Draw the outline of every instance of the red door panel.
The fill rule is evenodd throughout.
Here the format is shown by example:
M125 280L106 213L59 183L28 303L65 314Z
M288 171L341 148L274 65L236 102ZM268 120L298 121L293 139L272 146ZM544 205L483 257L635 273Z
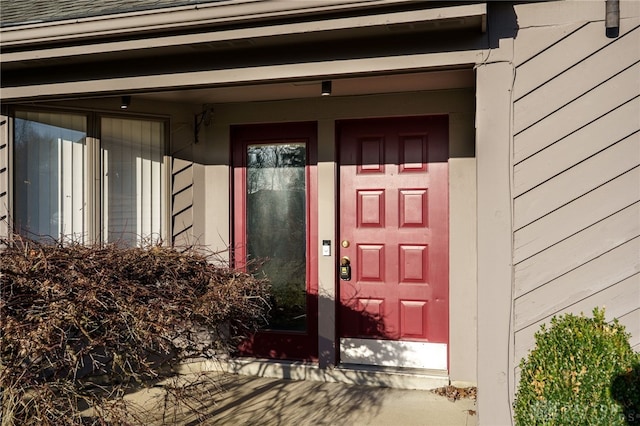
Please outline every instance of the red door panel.
M353 279L340 282L341 317L339 330L341 337L363 337L447 343L448 336L448 116L429 116L339 121L337 125L340 154L340 257L349 257Z
M270 278L273 289L271 321L265 328L240 345L239 350L242 355L264 358L302 360L317 360L318 345L317 324L318 289L317 278L317 177L316 173L317 131L315 122L233 126L231 130L233 166L233 215L234 263L237 268L265 275Z

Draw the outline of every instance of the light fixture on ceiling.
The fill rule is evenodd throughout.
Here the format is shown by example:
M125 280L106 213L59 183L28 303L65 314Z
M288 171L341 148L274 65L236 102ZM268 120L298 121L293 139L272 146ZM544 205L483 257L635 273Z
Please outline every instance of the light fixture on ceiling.
M131 96L122 96L121 100L121 104L120 108L124 110L129 108L131 101Z
M330 81L322 81L321 86L321 95L324 96L330 96L332 93L332 81L328 80Z

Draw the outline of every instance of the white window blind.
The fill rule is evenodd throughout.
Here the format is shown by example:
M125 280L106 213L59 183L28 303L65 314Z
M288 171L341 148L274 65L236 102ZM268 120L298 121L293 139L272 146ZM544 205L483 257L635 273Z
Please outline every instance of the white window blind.
M85 172L87 165L86 143L87 129L87 118L83 115L18 111L15 118L14 146L15 150L15 199L14 221L18 230L30 237L42 239L48 237L58 240L71 240L83 243L86 237L86 198Z
M136 245L141 243L156 242L162 234L164 203L163 163L164 157L164 122L102 117L101 124L102 191L103 238L108 242L129 245Z
M89 123L94 123L95 114L31 111L15 111L14 119L14 201L13 222L17 231L31 238L83 243L101 241L129 246L156 242L162 237L166 207L166 184L164 180L164 157L165 123L161 121L99 116L100 128L88 132ZM98 138L88 138L88 134L95 134ZM92 155L98 148L101 155Z

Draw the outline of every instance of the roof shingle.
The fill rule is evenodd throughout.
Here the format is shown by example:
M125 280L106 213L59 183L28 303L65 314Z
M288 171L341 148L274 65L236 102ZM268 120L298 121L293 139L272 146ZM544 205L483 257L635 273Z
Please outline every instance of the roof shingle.
M0 27L14 26L35 23L44 23L72 19L76 19L155 9L192 5L215 2L217 0L0 0Z

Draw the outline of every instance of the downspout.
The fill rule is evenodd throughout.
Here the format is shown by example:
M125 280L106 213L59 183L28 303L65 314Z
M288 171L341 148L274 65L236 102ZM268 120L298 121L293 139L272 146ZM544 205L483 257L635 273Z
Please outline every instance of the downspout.
M605 19L606 37L610 38L614 38L618 37L619 33L619 24L620 20L619 5L619 0L606 0L606 15Z

